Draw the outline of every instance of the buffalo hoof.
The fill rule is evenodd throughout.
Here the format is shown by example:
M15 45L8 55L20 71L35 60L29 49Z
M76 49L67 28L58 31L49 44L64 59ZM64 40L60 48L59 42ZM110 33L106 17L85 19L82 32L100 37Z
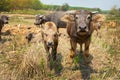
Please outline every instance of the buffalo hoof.
M72 60L74 57L74 55L71 54L70 57Z
M80 53L83 53L83 51L80 51Z

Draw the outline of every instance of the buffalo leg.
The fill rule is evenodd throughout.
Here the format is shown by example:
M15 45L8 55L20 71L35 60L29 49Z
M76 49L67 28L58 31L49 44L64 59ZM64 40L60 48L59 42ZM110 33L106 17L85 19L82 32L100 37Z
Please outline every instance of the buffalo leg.
M50 56L49 47L47 46L45 42L44 41L44 45L47 55L46 54L47 58L47 67L50 68Z
M80 44L80 53L84 52L82 50L82 44Z
M53 60L56 60L57 48L58 44L57 42L52 50L52 56Z
M84 53L85 58L85 62L88 63L89 61L88 62L89 53L89 49L90 41L89 39L86 43L85 41L85 55Z
M71 49L70 54L70 58L73 58L75 56L75 52L77 45L77 43L71 40L70 39Z
M44 47L46 51L47 54L49 54L49 48L46 44L46 42L44 42Z

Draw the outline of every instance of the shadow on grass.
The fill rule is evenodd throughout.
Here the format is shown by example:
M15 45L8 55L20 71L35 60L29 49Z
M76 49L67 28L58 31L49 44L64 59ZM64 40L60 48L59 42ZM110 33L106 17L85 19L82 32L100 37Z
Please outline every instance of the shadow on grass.
M54 65L55 74L59 75L61 72L63 67L61 63L62 61L62 56L59 52L57 55L57 59Z
M1 35L4 36L11 36L11 34L9 30L5 31L7 32L2 32ZM11 41L11 39L9 38L2 38L1 40L0 38L0 43L5 43L7 41Z
M11 35L11 32L8 30L5 32L0 33L5 36Z
M3 44L4 43L7 41L11 41L13 39L1 39L0 42L1 43Z
M55 61L50 61L50 65L52 68L53 71L54 69L55 76L59 76L61 72L63 67L61 63L62 59L62 57L61 53L57 53L56 57L57 57Z
M97 72L94 70L93 69L90 65L93 58L92 54L91 56L90 54L89 59L90 63L88 64L85 63L85 61L83 53L80 53L78 50L77 53L74 59L74 63L75 65L74 70L80 70L81 76L82 79L85 80L89 80L90 78L90 76L91 74Z

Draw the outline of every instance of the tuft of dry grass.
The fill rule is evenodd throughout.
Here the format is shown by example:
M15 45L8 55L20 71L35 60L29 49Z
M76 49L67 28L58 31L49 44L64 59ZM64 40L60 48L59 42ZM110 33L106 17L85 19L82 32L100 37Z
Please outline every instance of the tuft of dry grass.
M5 80L9 79L14 80L22 80L37 79L41 80L42 79L46 77L47 75L47 71L45 58L44 53L45 53L43 50L43 53L40 52L42 47L41 44L37 43L32 44L28 45L20 46L22 45L17 46L19 45L15 43L11 46L15 46L14 48L12 47L10 48L15 51L8 51L10 52L3 54L5 55L0 55L1 59L0 57L1 61L0 62L1 62L0 71L1 79ZM20 47L22 48L19 48Z

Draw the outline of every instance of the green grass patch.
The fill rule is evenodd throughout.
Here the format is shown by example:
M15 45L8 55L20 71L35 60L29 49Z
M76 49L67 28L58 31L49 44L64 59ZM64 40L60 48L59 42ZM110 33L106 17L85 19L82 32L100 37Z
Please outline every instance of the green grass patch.
M30 9L24 10L26 9L22 10L14 10L9 12L9 14L29 14L33 15L38 14L46 14L46 11L44 10L36 10Z

